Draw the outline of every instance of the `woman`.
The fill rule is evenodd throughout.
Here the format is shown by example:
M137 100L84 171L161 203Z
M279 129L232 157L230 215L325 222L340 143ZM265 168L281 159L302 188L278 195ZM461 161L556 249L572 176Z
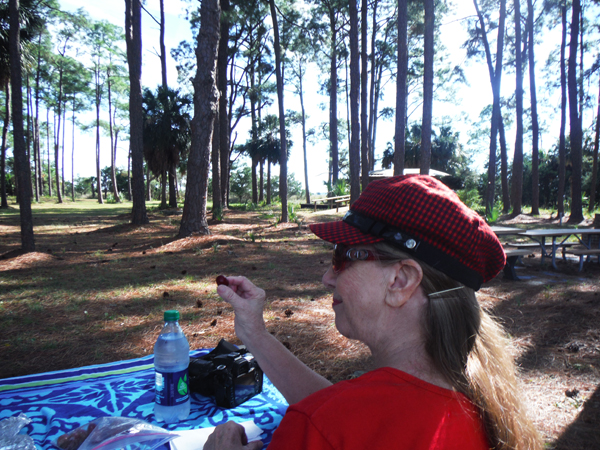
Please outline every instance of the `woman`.
M323 283L332 290L336 327L344 336L364 342L371 351L376 369L358 378L332 385L298 360L266 330L261 314L266 293L242 277L229 277L230 287L218 286L218 294L235 308L235 333L253 353L263 370L291 405L271 440L270 449L353 449L378 448L432 449L541 449L540 439L521 406L516 385L514 364L507 352L505 339L499 327L479 306L474 292L504 268L505 256L501 244L487 224L442 183L428 176L397 176L370 183L341 221L311 225L311 230L320 238L335 244L332 266L323 277ZM205 448L260 448L260 443L245 444L242 427L229 423L216 429Z

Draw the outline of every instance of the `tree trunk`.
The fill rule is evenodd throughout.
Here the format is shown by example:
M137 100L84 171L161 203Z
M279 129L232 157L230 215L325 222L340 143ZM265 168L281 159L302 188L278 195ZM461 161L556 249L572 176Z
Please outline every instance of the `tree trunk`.
M473 0L474 5L477 13L481 29L481 35L484 46L489 75L492 88L493 98L493 103L491 123L491 129L490 146L488 166L488 181L484 201L487 215L494 209L495 197L496 167L497 140L498 132L501 126L502 118L500 103L501 80L503 64L504 34L506 11L506 0L501 0L500 3L497 44L496 59L496 66L494 67L483 16L480 10L477 0ZM504 207L507 208L508 190L507 184L503 184L503 190ZM504 189L506 185L506 192Z
M66 120L66 100L63 109L63 125L62 132L61 155L61 184L62 196L65 197L65 177L64 170L65 146Z
M500 142L500 156L501 184L503 207L503 213L506 214L510 211L510 192L508 180L508 152L506 142L504 120L500 112L497 119L498 123L498 131Z
M251 196L253 205L258 203L258 186L256 170L259 162L256 155L251 158L251 184L252 196Z
M141 21L141 0L125 0L126 8L125 30L129 71L130 91L129 106L130 128L130 148L132 164L132 224L137 225L148 223L144 194L143 151L143 110L141 80L142 52ZM150 187L150 180L148 176L148 187Z
M367 34L368 22L367 18L368 6L368 0L362 0L361 7L361 70L360 77L361 85L360 98L361 116L360 121L361 131L360 136L361 142L361 158L362 190L366 189L369 179L368 175L370 168L370 154L368 128L368 81ZM371 67L372 72L375 68ZM372 26L375 27L375 22Z
M221 184L220 161L220 133L216 133L216 129L214 130L213 132L211 148L212 153L211 157L212 167L212 183L213 199L212 216L213 220L219 220L222 216L222 205ZM214 126L216 128L220 125L219 117L219 113L217 110Z
M131 191L133 204L131 212L131 224L136 225L141 225L149 222L144 197L144 142L143 138L144 118L144 112L142 104L142 7L141 0L125 0L125 41L127 45L127 63L129 67L129 110L130 132L129 144L131 155ZM150 177L148 177L148 193L150 190Z
M63 203L62 196L60 179L59 160L60 132L61 128L62 110L62 87L63 71L61 67L59 70L59 87L58 100L57 104L58 108L57 114L58 118L58 123L57 127L55 131L54 142L54 157L56 190L57 194L57 199L58 203Z
M269 206L271 203L271 165L270 161L267 161L267 199L266 201Z
M423 112L421 134L421 146L420 173L428 176L431 164L431 145L433 102L434 64L434 25L435 19L434 0L424 0L424 12L425 16L424 33L424 69L423 92Z
M12 94L12 102L14 154L20 210L21 236L22 251L31 252L35 251L32 210L31 211L30 168L26 155L23 125L22 79L21 70L19 6L19 0L9 0L10 29L9 34L10 74Z
M220 93L219 104L218 124L220 155L220 177L221 204L224 209L228 206L226 202L229 184L229 175L230 121L228 111L227 80L228 51L230 23L228 19L228 13L230 9L230 5L229 0L220 0L221 10L222 11L220 36L217 65L218 87Z
M42 33L40 33L38 40L38 49L36 73L35 98L35 119L34 142L34 158L36 158L34 177L38 187L39 195L43 196L42 168L41 159L40 131L39 116L40 79L41 73L41 51Z
M530 90L531 113L532 129L532 215L539 215L539 128L537 108L536 78L535 76L534 37L534 15L533 0L527 0L528 10L527 24L529 38L528 43L529 76Z
M108 97L108 102L109 110L108 108L109 120L110 148L111 162L111 179L113 186L113 193L114 201L120 203L121 201L119 195L116 177L116 151L117 147L116 136L114 136L113 125L112 98L112 83L110 77L110 64L107 73Z
M50 151L50 142L49 119L49 109L47 106L46 111L47 112L46 117L47 121L46 122L47 140L46 144L47 148L47 170L48 190L48 196L52 198L52 179L51 174Z
M168 87L167 78L166 55L166 50L164 41L165 31L165 23L164 4L164 0L160 0L159 4L160 12L160 21L159 42L160 52L161 70L162 86L165 90L165 93Z
M276 63L277 92L279 120L280 148L279 163L280 169L279 193L282 206L281 223L288 223L287 194L287 142L285 128L284 94L283 87L283 78L281 58L281 53L278 22L274 0L269 0L274 37L274 47Z
M264 200L264 164L265 160L261 158L259 165L259 201L261 204Z
M515 90L516 106L516 133L512 175L512 188L511 186L512 197L513 215L516 216L522 212L523 176L523 90L522 67L521 40L521 25L520 0L514 0L515 45L516 86Z
M351 137L349 149L350 179L350 205L360 196L360 185L359 181L360 169L360 132L359 109L360 79L358 24L358 19L357 0L350 0L350 85Z
M27 116L26 146L27 159L31 171L31 137L32 133L31 128L32 128L31 121L32 114L31 113L32 109L31 98L31 89L29 81L29 75L27 72L26 77L26 102L27 108L26 112ZM34 193L34 186L32 182L30 185L32 200L35 194L36 202L38 196L37 189L37 185ZM63 134L63 171L64 169L64 132ZM63 187L64 185L64 177L63 179ZM63 190L63 197L64 195L64 188Z
M405 163L406 99L406 86L408 66L408 55L407 32L408 21L407 0L398 0L398 47L397 62L398 70L396 88L396 105L394 155L394 175L402 175L404 172Z
M337 32L334 7L330 6L329 12L331 39L331 54L330 75L329 98L330 103L329 114L329 122L330 126L329 133L331 161L331 181L334 186L337 183L339 175L339 161L338 138L337 100L337 86L338 82L337 69Z
M202 0L200 13L202 20L197 41L196 54L197 71L194 81L194 116L192 120L192 138L190 152L188 160L188 175L183 213L179 233L179 238L189 236L193 233L210 234L206 216L206 207L210 152L214 120L217 112L219 96L216 84L216 70L220 32L220 6L218 0Z
M160 208L162 209L166 209L167 207L167 182L168 184L167 176L167 172L166 170L162 170L160 175L161 179L161 201Z
M303 87L303 79L304 75L303 71L302 60L299 60L299 87L298 91L301 109L301 117L302 135L303 149L304 167L305 189L305 199L307 204L311 203L310 197L309 182L308 177L307 154L307 146L306 123L306 118L304 102ZM261 162L261 197L262 195L262 160Z
M600 139L600 91L599 93L597 105L597 112L595 128L595 136L593 153L592 170L592 176L591 181L589 201L588 212L591 213L595 210L596 196L597 176L598 168L598 159ZM600 78L599 83L600 85Z
M566 139L565 135L566 123L567 93L567 86L565 60L566 47L567 25L566 14L567 16L566 0L563 0L561 8L562 33L560 55L560 60L561 100L561 118L559 136L559 160L558 183L557 216L562 217L565 215L564 204L566 177Z
M579 19L581 11L581 5L580 0L573 0L571 25L567 81L569 106L569 118L572 171L571 212L568 223L580 223L583 219L581 182L582 172L582 132L581 123L578 110L578 91L577 68L577 55L579 31Z
M169 197L169 208L177 208L177 176L176 165L172 164L167 171L168 175Z
M376 87L376 78L381 66L378 62L375 56L376 52L377 24L377 14L378 0L374 0L373 4L371 42L371 54L370 58L371 70L371 76L369 98L369 119L368 128L369 150L369 169L374 171L375 157L375 148L374 131L376 127L377 103L378 99L375 95Z
M0 208L8 208L6 185L6 153L8 129L11 121L10 112L10 86L8 78L5 87L6 98L5 99L5 114L3 127L2 140L0 152Z
M74 177L74 162L75 140L75 93L73 96L72 125L72 138L71 161L71 169L72 167L71 176L71 192L72 199L73 203L75 200Z

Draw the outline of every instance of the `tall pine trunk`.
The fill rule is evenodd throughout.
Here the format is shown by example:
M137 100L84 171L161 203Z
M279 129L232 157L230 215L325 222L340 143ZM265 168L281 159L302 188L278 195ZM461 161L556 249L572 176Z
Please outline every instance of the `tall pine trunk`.
M58 109L57 113L58 121L57 127L55 131L54 142L54 156L56 191L57 195L58 203L63 203L62 196L60 179L59 160L59 152L60 144L62 112L62 95L63 97L62 89L63 70L62 67L59 70L59 86L58 101L57 103Z
M370 159L370 154L368 128L368 75L367 42L367 34L368 22L367 18L368 6L368 0L362 0L361 7L361 80L360 102L361 112L360 124L361 130L360 134L361 138L361 167L362 181L361 186L364 191L369 181ZM372 26L375 27L375 22Z
M511 189L512 197L513 215L519 215L522 211L523 181L523 87L521 41L521 25L520 0L514 0L515 45L516 52L515 56L516 86L515 90L516 108L516 132L512 176L512 184Z
M12 102L14 154L20 213L21 235L21 245L24 252L35 252L35 246L31 205L31 193L30 186L31 178L29 162L27 159L23 126L22 75L21 68L19 6L19 0L9 0L10 27L9 34L10 74L12 97Z
M337 86L338 82L337 67L338 62L337 39L336 14L333 6L329 5L329 16L331 39L331 49L329 99L329 128L331 181L333 186L337 183L339 174L339 159L338 140L337 95Z
M276 69L277 92L279 120L280 148L279 162L280 164L280 173L279 190L282 207L281 220L282 223L288 223L287 194L287 144L285 128L284 89L283 91L283 78L279 30L277 15L274 0L269 0L274 37L274 45L276 64Z
M534 48L535 44L534 37L534 15L533 0L527 0L528 12L527 20L528 42L529 77L530 91L531 115L532 138L532 215L539 215L539 128L537 108L536 75L535 77L535 57Z
M566 177L566 135L565 137L566 123L567 93L566 66L565 62L567 31L567 25L566 14L567 16L566 0L563 0L561 7L561 16L562 32L560 52L560 63L561 103L560 115L561 115L559 138L559 151L558 186L557 213L559 217L563 217L565 213L564 204Z
M394 175L403 175L405 164L406 100L406 86L408 67L408 55L407 32L408 21L407 0L398 0L398 45L397 58L398 72L396 86L396 106L394 156Z
M572 11L568 66L567 80L569 111L569 118L572 172L571 193L571 212L568 223L580 223L583 219L581 182L582 172L582 130L578 107L577 53L578 48L579 26L579 20L581 12L581 5L580 0L573 0L572 7Z
M350 205L360 196L360 185L359 181L360 171L360 130L359 107L360 83L359 49L358 24L358 19L357 0L350 0L350 95L350 120L351 136L349 150L350 178Z
M598 168L598 159L600 139L600 93L599 91L597 106L594 147L593 151L592 172L589 201L588 212L592 213L595 209L596 197L597 176ZM600 78L599 83L600 85Z
M431 146L432 124L433 102L434 66L434 24L435 20L434 7L434 0L424 0L424 13L425 17L424 34L424 68L423 91L423 112L421 134L420 174L429 174L431 163Z
M220 30L220 18L221 12L218 0L202 0L200 13L202 20L197 41L196 54L197 72L193 82L194 88L194 116L192 120L192 138L190 152L188 160L188 175L183 213L179 233L179 237L186 237L193 233L210 234L206 216L206 210L208 179L213 126L218 106L218 90L216 84L216 71Z
M2 141L0 151L0 208L8 208L6 181L6 153L8 129L11 121L10 112L10 80L7 78L5 88L5 113L2 136Z
M217 82L220 93L219 104L218 125L219 135L220 177L221 206L224 210L228 206L227 201L229 189L230 153L230 116L228 110L227 77L228 59L229 30L231 25L228 18L228 13L230 9L230 5L229 0L220 0L222 14L221 19L221 25L218 60L218 78Z
M142 52L141 23L141 0L125 0L126 8L125 30L127 51L127 57L129 69L130 92L129 105L130 129L130 148L132 164L132 224L138 225L148 223L145 201L143 163L143 110L141 80ZM148 175L148 187L150 187L150 179Z
M298 92L301 108L301 123L302 131L303 153L304 168L305 188L305 197L307 205L311 203L308 174L307 153L307 144L306 121L305 107L304 103L303 80L304 76L302 59L299 60L299 70L298 74L299 80L299 87ZM262 194L262 162L261 160L261 196Z

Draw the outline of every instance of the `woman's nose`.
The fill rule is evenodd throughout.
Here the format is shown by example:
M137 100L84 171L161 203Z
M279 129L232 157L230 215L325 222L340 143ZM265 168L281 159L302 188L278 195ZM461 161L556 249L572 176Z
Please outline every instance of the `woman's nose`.
M327 287L334 288L337 277L338 276L334 273L332 265L330 266L326 272L324 274L322 278L322 283Z

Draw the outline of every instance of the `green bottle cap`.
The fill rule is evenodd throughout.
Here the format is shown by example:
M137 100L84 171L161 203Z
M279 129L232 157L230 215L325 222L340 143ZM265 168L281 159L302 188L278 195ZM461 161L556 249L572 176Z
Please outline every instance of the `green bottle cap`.
M179 312L178 310L168 310L164 312L164 320L165 322L170 321L178 321L180 317Z

